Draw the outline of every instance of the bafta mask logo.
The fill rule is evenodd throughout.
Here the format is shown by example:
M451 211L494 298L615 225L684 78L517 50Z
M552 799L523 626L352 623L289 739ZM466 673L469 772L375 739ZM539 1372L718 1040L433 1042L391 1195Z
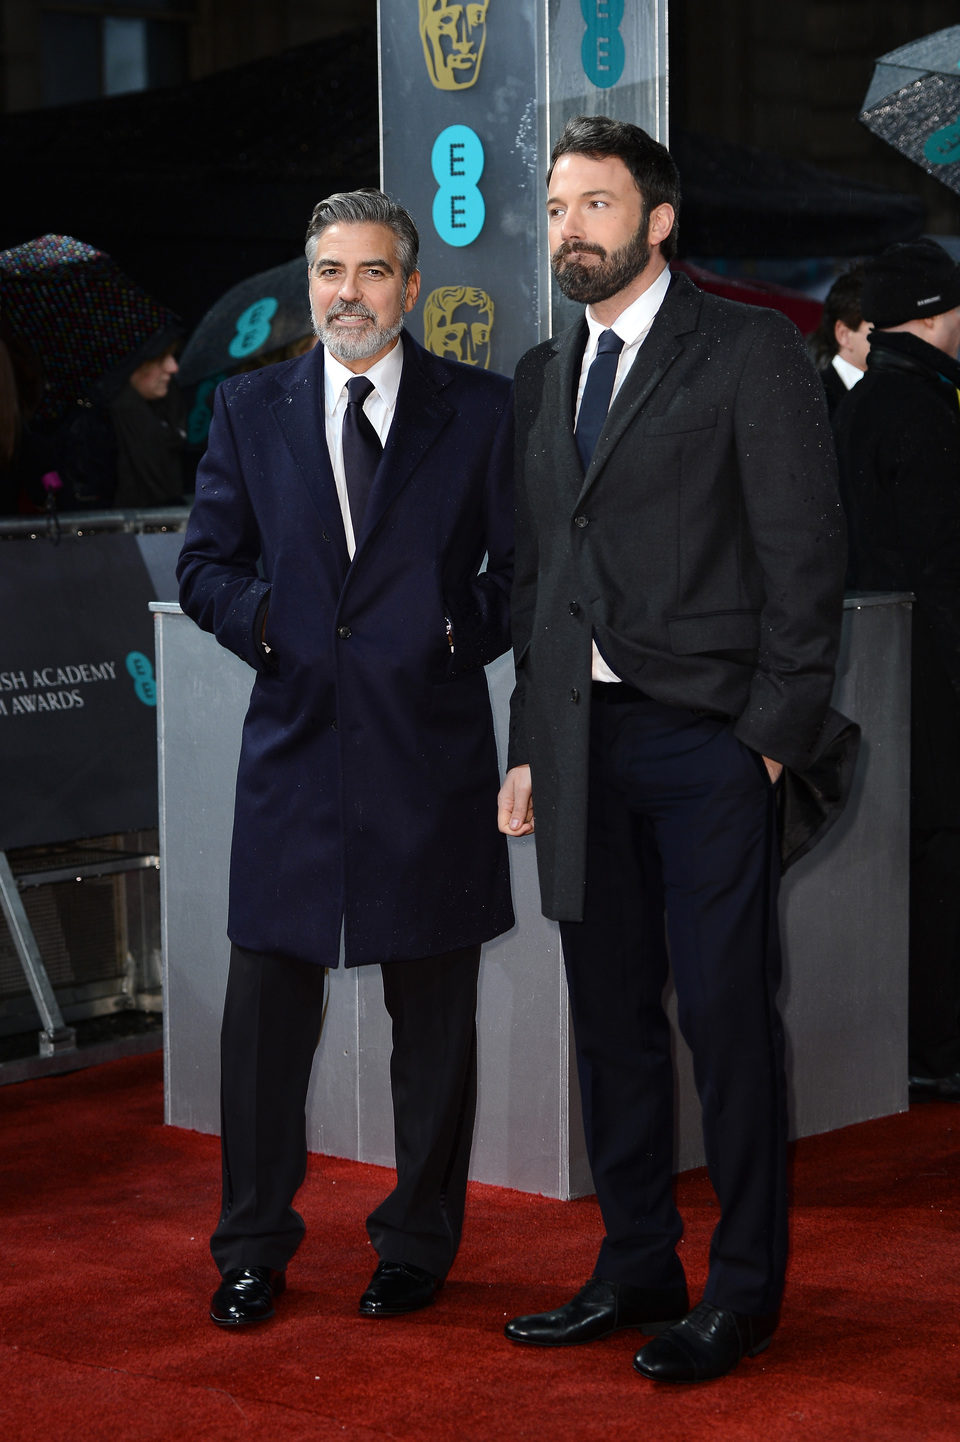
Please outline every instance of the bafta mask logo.
M435 355L488 369L490 361L490 342L494 316L494 303L488 294L480 288L461 285L438 288L429 294L424 305L425 347Z
M419 27L427 68L433 85L439 89L449 91L463 90L472 86L478 78L486 37L486 17L489 0L481 0L477 3L452 3L448 0L419 0Z

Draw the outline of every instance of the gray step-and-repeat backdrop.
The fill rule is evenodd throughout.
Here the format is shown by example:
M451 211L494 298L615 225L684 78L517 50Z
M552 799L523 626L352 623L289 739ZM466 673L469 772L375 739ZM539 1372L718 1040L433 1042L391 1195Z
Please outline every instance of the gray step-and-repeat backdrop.
M447 0L380 0L383 188L411 211L421 232L422 299L408 324L433 352L511 374L522 352L564 324L575 313L551 286L545 233L544 182L551 144L570 115L599 112L635 122L660 139L666 139L666 0L480 0L476 3L451 3Z

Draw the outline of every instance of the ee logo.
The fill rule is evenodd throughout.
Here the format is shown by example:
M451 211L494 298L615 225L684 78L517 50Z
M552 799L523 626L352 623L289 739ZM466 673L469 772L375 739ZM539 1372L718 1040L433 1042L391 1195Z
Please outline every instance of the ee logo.
M270 336L272 319L278 308L278 301L271 297L265 297L256 301L239 315L236 322L236 331L230 342L228 349L230 356L239 360L245 358L267 342Z
M924 158L932 165L941 165L952 164L960 160L960 121L953 122L932 132L927 138L923 147Z
M133 651L126 656L126 668L134 681L135 687L135 693L140 701L147 706L157 706L156 688L152 663L148 657L139 651Z
M611 88L621 77L625 63L625 46L619 28L624 16L624 0L580 0L580 8L587 27L581 44L581 58L584 71L591 83L600 88Z
M441 239L451 246L461 247L472 243L481 232L485 219L485 202L477 185L483 173L485 157L481 141L472 128L460 124L447 127L437 137L432 148L431 167L439 188L434 199L432 214L435 228Z
M192 445L202 445L206 441L212 417L213 395L217 387L227 376L227 372L222 371L203 381L197 386L193 406L189 414L187 424L187 440Z

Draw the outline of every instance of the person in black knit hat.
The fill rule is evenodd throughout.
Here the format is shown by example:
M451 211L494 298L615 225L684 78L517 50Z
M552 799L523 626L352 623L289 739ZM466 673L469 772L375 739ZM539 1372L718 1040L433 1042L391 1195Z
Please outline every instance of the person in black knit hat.
M960 1100L960 747L960 376L960 267L938 243L926 239L893 246L865 264L861 312L873 325L866 377L842 400L833 417L849 541L848 587L856 589L913 592L910 917L909 930L909 1086L911 1098Z
M119 364L97 380L64 428L60 444L62 476L68 487L67 504L88 507L146 508L181 504L184 500L185 480L183 449L186 432L186 406L174 380L178 367L175 355L183 336L179 325L170 324L157 330Z

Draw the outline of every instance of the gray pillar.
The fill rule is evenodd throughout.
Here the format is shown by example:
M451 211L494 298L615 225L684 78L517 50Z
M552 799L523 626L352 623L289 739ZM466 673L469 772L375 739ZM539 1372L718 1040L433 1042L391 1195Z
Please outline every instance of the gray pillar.
M545 177L552 143L570 115L599 112L632 121L665 142L667 109L666 0L509 0L488 0L477 5L445 5L442 0L388 1L379 5L383 188L411 210L420 230L423 285L420 301L408 324L429 349L511 375L523 351L568 323L574 312L551 283L545 233Z

